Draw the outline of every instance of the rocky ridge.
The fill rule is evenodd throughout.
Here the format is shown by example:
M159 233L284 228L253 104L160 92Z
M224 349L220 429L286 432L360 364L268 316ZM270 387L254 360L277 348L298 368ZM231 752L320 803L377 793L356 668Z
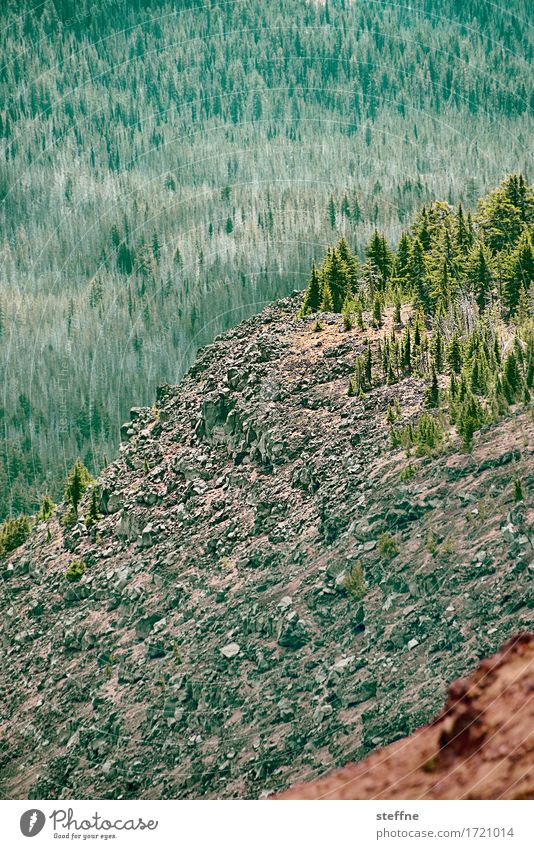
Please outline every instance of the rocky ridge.
M526 492L533 492L532 416L522 409L479 433L470 455L451 449L439 457L407 460L401 450L391 450L385 418L388 405L398 397L405 422L422 410L424 383L416 377L375 389L363 398L347 397L347 382L369 335L373 349L391 326L390 314L381 330L343 332L341 316L321 315L322 332L314 332L316 318L295 320L301 297L296 295L271 306L206 347L180 385L160 387L154 409L135 408L123 429L120 456L98 480L103 516L90 531L82 521L66 532L56 517L38 526L25 545L0 563L2 635L0 782L4 796L21 798L256 797L314 777L406 735L433 717L442 702L447 682L464 673L513 634L532 625L532 501L513 502L513 478L520 473ZM346 579L359 562L368 588L363 599L351 591ZM78 583L65 577L73 559L82 560L86 570ZM411 462L415 476L403 481L399 475ZM394 546L382 544L392 534Z

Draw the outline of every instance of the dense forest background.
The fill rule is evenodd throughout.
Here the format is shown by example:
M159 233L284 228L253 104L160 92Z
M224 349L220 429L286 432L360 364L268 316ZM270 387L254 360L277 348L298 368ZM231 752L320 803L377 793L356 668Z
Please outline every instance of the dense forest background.
M515 0L503 6L484 0L417 0L408 4L377 0L182 2L163 0L49 0L35 5L17 0L0 12L0 423L0 516L35 509L44 491L59 495L67 470L77 456L95 473L118 448L120 426L132 404L152 403L156 384L179 379L199 347L273 298L306 285L311 261L342 234L360 258L377 225L393 247L417 208L435 198L472 208L477 197L511 171L530 177L534 95L528 0Z

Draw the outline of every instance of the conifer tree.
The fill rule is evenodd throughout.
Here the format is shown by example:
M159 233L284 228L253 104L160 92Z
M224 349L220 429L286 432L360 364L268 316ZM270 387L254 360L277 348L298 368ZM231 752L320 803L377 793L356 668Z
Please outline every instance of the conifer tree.
M347 271L349 286L352 293L356 293L358 286L358 261L354 254L350 250L344 237L341 237L337 246L337 253L343 264L344 263Z
M403 287L407 285L409 275L410 240L407 233L403 232L400 238L397 249L394 262L394 275Z
M534 280L534 249L530 233L525 230L522 234L510 255L505 262L505 302L510 313L514 314L519 304L521 288L527 290Z
M470 249L472 244L472 236L467 225L464 214L462 204L460 204L457 211L456 226L455 239L458 252L462 257L466 256Z
M426 406L430 408L437 408L439 405L439 388L436 370L433 364L432 366L431 373L431 382L426 392L425 398Z
M372 317L373 325L377 328L381 326L382 322L382 310L380 297L378 293L375 296L373 306Z
M336 209L334 200L332 195L329 200L328 207L328 218L332 229L335 229L336 225Z
M394 311L393 320L396 325L401 324L401 308L402 302L400 292L396 288L394 296Z
M100 517L100 509L98 488L94 486L91 491L89 498L89 505L86 522L87 527L91 527L97 522Z
M493 355L496 363L498 366L501 362L502 357L501 356L501 343L499 338L496 334L495 336L493 348Z
M365 364L364 369L366 385L369 387L372 385L372 359L371 346L369 341L368 341L366 354L365 359Z
M305 315L311 312L317 312L321 303L321 282L319 272L314 260L312 266L310 279L308 283L301 310L301 315Z
M431 239L429 225L429 219L426 207L424 205L421 211L419 226L417 232L417 239L420 243L423 251L428 252L431 247Z
M324 288L327 282L331 297L333 312L340 312L345 301L351 294L351 284L349 271L346 264L341 258L337 250L331 250L327 255L322 269L323 291L323 301L324 299Z
M471 447L473 435L486 421L486 416L480 401L473 396L470 392L467 392L464 398L456 421L456 425L459 433L462 437L464 446L467 450Z
M403 337L401 347L401 364L403 372L409 376L411 373L411 340L409 327L406 327Z
M38 515L38 521L48 521L52 516L54 512L56 506L51 498L48 494L45 494Z
M439 325L434 332L432 340L432 355L433 363L437 373L442 373L444 366L444 348L443 337Z
M428 290L428 279L424 256L423 246L419 238L415 238L412 242L409 261L409 271L410 281L414 290L414 306L417 308L422 308L425 313L429 312L430 304L430 300Z
M386 241L384 234L379 232L375 229L371 238L365 250L368 260L373 263L380 275L380 287L382 291L385 287L390 277L393 261L393 257Z
M447 361L453 372L457 374L460 374L462 366L462 354L460 342L458 335L454 333L450 340L447 352Z
M30 533L30 523L28 517L24 515L16 517L8 517L0 527L0 556L3 556L16 549L26 540Z
M481 312L485 310L489 303L493 287L494 279L491 254L486 246L480 243L472 248L468 256L466 264L465 279L469 289L475 296L478 307Z
M74 516L76 518L79 504L83 495L92 481L92 478L89 472L78 458L67 478L64 495L64 499L66 503L72 510Z
M522 387L522 377L517 362L516 356L513 350L508 353L504 364L503 385L503 390L508 402L511 404L515 402L520 394Z
M327 280L324 280L322 286L322 293L321 298L320 311L325 312L334 312L334 305L330 288L330 286Z

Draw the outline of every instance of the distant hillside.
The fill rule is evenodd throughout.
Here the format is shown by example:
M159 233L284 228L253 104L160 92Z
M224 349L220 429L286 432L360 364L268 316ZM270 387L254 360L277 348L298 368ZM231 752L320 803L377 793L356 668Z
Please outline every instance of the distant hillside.
M121 422L132 404L152 404L154 384L177 381L194 361L196 349L275 299L305 285L311 261L342 234L360 258L377 225L393 248L421 205L437 198L474 211L477 197L511 171L532 175L533 91L530 2L519 0L504 5L484 0L413 0L408 4L379 0L176 2L169 0L49 0L33 3L10 0L0 11L0 426L0 516L35 511L46 489L57 500L66 474L78 455L95 474L117 453Z

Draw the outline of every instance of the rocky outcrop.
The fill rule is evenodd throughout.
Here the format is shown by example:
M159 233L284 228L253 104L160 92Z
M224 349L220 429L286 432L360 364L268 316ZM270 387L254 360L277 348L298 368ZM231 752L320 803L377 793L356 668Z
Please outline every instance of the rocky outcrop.
M206 347L180 385L159 387L154 409L133 409L118 458L99 479L102 518L89 530L82 520L67 532L55 518L37 527L25 545L0 563L2 631L0 781L4 795L35 798L178 797L256 797L314 777L409 734L436 714L450 682L533 621L532 502L514 503L513 479L520 475L525 493L533 492L532 418L519 410L479 434L470 456L451 448L439 458L407 458L390 447L385 418L388 404L398 398L406 422L422 409L424 385L415 377L355 399L347 394L348 377L369 336L375 359L379 338L391 330L390 316L381 330L343 332L340 316L320 316L322 332L315 332L315 319L294 320L300 301L297 295L273 305ZM78 582L68 581L67 571L74 559L85 564Z
M497 654L484 660L469 677L455 681L449 688L448 697L444 710L431 724L412 735L374 753L358 764L350 764L308 784L298 785L274 798L283 799L499 799L534 800L534 777L531 769L534 759L534 705L532 701L534 686L534 634L524 633L508 641Z

